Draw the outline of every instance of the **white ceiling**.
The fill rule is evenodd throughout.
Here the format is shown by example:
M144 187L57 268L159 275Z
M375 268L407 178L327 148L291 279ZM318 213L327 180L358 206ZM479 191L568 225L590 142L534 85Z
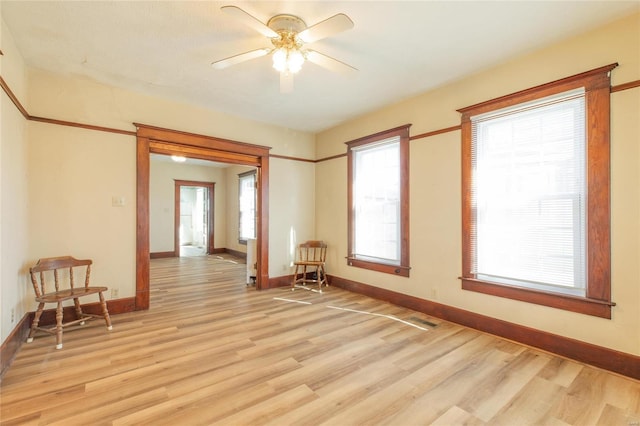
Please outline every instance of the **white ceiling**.
M426 91L524 53L640 10L640 1L382 1L45 1L1 1L2 15L28 65L59 73L80 74L104 83L157 96L170 98L259 121L315 133L357 116ZM239 6L265 23L274 14L286 13L299 16L310 26L337 13L345 13L356 23L353 29L312 44L314 49L356 67L359 71L348 77L331 72L307 62L295 77L293 94L280 94L278 73L272 69L270 57L263 57L222 70L215 70L209 65L212 61L269 45L265 38L221 11L219 7L229 4Z

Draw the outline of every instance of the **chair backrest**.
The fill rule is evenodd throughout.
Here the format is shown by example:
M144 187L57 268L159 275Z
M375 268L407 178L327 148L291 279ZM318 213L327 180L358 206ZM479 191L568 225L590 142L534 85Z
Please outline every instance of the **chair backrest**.
M310 240L303 243L299 244L298 249L298 261L325 262L326 260L326 255L327 245L325 242L318 240Z
M88 288L89 284L92 260L79 260L69 256L61 256L63 257L43 258L39 260L36 265L30 268L30 272L31 280L36 296L39 297L47 293L47 286L46 273L52 271L54 280L54 288L49 291L58 291L61 289L61 282L68 282L68 287L73 288L75 284L74 279L74 267L86 267L84 280L84 286ZM65 284L62 287L67 287Z

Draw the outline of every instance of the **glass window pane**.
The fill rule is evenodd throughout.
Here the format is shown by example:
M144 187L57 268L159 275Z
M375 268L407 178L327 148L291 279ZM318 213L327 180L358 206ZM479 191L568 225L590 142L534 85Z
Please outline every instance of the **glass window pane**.
M353 197L354 203L355 227L354 255L370 258L394 264L400 264L400 209L401 205L400 180L400 139L396 137L376 145L355 150L354 155Z
M585 289L585 128L584 97L571 92L554 99L541 101L539 106L526 105L510 111L500 111L488 117L472 118L475 169L472 188L472 196L475 207L475 226L472 237L475 251L473 272L486 279L526 286L538 286Z
M255 238L255 220L256 210L255 173L253 173L246 175L241 175L239 179L239 239L242 240L251 239Z

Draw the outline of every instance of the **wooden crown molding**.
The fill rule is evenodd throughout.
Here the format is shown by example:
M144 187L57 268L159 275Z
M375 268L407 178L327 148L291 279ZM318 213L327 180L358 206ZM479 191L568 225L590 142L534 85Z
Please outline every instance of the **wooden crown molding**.
M0 75L0 85L5 93L23 116L25 119L29 120L30 116L26 110L17 98L8 85L4 79Z
M90 130L100 131L127 135L132 136L136 136L136 132L125 130L79 123L42 117L31 116L21 104L4 79L0 75L0 86L23 116L28 120L58 125L83 128ZM325 157L315 160L275 154L270 154L270 157L288 160L315 163L319 163L348 156L346 153ZM461 126L457 125L423 133L414 136L410 136L410 141L425 138L445 133L460 130ZM640 80L637 80L611 87L611 93L630 89L640 87Z

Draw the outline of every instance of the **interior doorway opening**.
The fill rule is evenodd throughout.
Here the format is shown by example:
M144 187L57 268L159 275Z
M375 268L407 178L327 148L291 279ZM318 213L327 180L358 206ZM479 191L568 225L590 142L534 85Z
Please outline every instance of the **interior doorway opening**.
M137 226L136 249L136 285L135 310L149 310L149 267L150 259L149 204L150 196L149 191L150 154L174 155L255 167L257 171L256 250L256 289L260 290L269 288L268 222L269 190L269 147L250 144L235 141L134 123L137 128L136 162L137 166L137 201L136 218Z
M208 231L208 220L209 210L207 207L209 196L206 188L190 186L185 186L180 188L179 203L179 213L176 215L179 219L178 233L179 257L200 256L208 254L209 248L207 235Z
M176 255L180 257L201 256L214 253L214 199L215 183L175 180L175 231L174 242Z

